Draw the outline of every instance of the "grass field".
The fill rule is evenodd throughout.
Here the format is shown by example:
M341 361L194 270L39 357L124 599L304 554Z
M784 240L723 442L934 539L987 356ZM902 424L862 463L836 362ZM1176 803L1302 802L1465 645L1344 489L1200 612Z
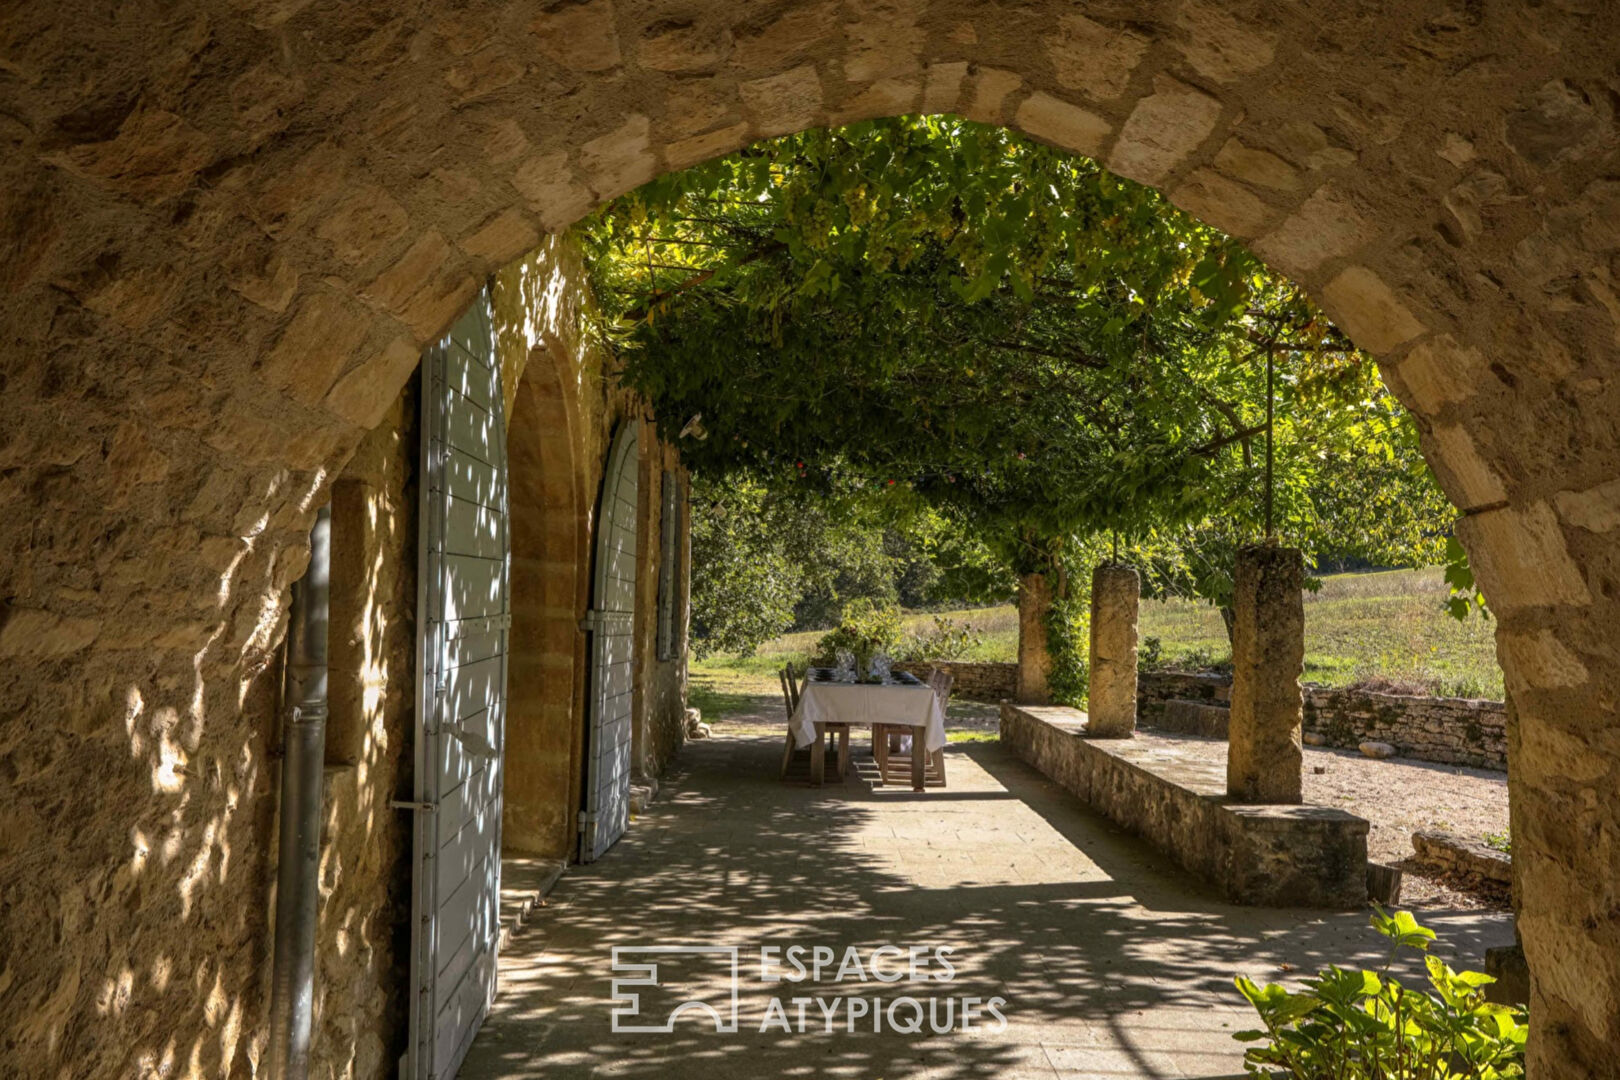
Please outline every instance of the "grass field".
M1324 578L1321 590L1305 595L1306 633L1305 680L1338 686L1362 683L1451 696L1502 698L1502 674L1495 661L1494 623L1476 615L1460 623L1441 610L1448 592L1438 568L1334 575ZM692 663L692 702L710 715L723 715L738 708L751 695L779 693L775 672L789 659L800 662L811 653L820 631L778 637L750 657L716 656ZM1157 638L1162 666L1201 667L1230 661L1230 650L1218 610L1201 602L1172 600L1143 602L1139 632L1144 645ZM970 623L982 633L982 644L963 659L1012 661L1016 657L1017 613L1011 605L943 613L949 618ZM926 628L932 615L913 615L906 618L907 630Z

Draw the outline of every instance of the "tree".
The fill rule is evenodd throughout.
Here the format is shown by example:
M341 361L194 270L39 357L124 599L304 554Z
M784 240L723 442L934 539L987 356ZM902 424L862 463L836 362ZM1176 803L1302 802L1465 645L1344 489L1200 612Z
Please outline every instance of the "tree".
M788 629L820 629L833 625L848 600L862 598L917 607L945 602L968 603L1005 599L1013 587L1004 567L971 533L963 531L948 516L902 488L854 490L825 495L790 486L771 487L738 473L717 482L700 474L692 481L693 641L699 656L721 651L747 653Z
M1412 468L1410 424L1383 391L1374 368L1292 283L1271 274L1238 243L1178 212L1154 192L1007 131L947 118L904 118L788 136L656 181L606 207L584 227L603 319L597 324L622 361L621 377L654 402L662 430L698 473L815 492L904 487L964 520L1018 572L1058 572L1062 548L1107 531L1143 540L1223 525L1232 534L1272 528L1300 543L1350 522L1362 547L1417 551L1430 535L1341 491L1359 480L1346 441L1383 450L1390 470L1433 488L1425 470Z

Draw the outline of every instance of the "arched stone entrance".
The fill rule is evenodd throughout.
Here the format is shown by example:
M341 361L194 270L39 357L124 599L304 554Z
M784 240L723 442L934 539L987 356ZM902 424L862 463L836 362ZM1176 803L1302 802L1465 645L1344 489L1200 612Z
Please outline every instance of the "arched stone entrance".
M536 349L518 381L508 438L512 493L513 591L512 657L508 675L507 780L504 843L509 849L550 858L565 858L572 853L580 791L577 763L582 742L578 723L584 641L578 625L585 606L587 578L583 571L590 514L580 489L585 469L579 459L579 420L570 409L573 400L560 380L567 361Z
M598 512L590 610L584 620L591 637L585 749L585 796L579 852L580 862L598 859L624 832L628 824L635 719L632 708L635 661L639 523L640 423L635 417L622 421L608 458Z
M83 842L0 854L10 910L6 944L77 937L72 911L94 911L100 944L77 945L83 979L29 969L7 991L14 1014L41 1017L23 1041L43 1048L123 975L119 947L176 914L137 896L202 895L206 910L249 907L263 882L220 850L232 816L265 822L263 674L272 661L316 496L490 271L602 202L661 172L807 126L925 109L1009 124L1155 186L1303 282L1382 369L1423 426L1426 452L1465 519L1459 526L1499 620L1499 650L1520 718L1514 781L1525 943L1535 977L1533 1076L1606 1076L1620 1031L1620 652L1620 427L1617 137L1612 84L1620 9L1601 4L1449 5L1436 0L1375 11L1350 0L1299 7L1189 0L1133 7L1051 0L1022 4L721 2L674 14L605 1L422 14L378 2L328 6L265 0L222 14L202 6L114 24L75 4L34 6L9 20L1 85L8 152L0 169L0 274L7 285L0 535L0 688L19 834L65 828ZM236 965L206 997L251 1012L257 990L247 965ZM142 877L128 867L165 834L176 853ZM64 792L91 792L127 815L114 826ZM236 930L198 936L197 948L231 948ZM201 1019L175 1036L188 1045L211 1031ZM217 859L218 877L187 875Z

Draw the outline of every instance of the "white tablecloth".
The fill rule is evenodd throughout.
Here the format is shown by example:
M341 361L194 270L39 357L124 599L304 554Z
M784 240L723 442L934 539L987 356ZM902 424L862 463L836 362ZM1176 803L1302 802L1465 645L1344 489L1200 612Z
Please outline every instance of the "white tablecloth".
M841 723L869 727L874 723L926 727L924 746L930 753L946 745L945 713L933 689L926 685L881 685L808 681L790 726L797 746L804 747L814 740L816 723Z

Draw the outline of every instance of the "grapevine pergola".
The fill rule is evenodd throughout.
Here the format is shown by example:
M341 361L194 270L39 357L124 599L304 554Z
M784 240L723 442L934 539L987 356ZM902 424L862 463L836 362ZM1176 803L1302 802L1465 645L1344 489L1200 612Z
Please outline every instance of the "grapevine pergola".
M1233 536L1277 534L1309 548L1324 543L1377 557L1432 558L1443 541L1444 503L1417 452L1414 429L1381 385L1375 368L1293 283L1272 273L1237 242L1179 212L1155 192L1008 131L944 116L877 121L781 138L658 180L610 204L582 226L599 306L596 326L621 364L620 376L653 403L662 431L697 474L713 479L739 474L813 493L901 486L957 514L1000 544L1022 570L1050 561L1068 537L1113 533L1138 546L1210 530ZM1197 585L1197 569L1171 559L1166 566Z

